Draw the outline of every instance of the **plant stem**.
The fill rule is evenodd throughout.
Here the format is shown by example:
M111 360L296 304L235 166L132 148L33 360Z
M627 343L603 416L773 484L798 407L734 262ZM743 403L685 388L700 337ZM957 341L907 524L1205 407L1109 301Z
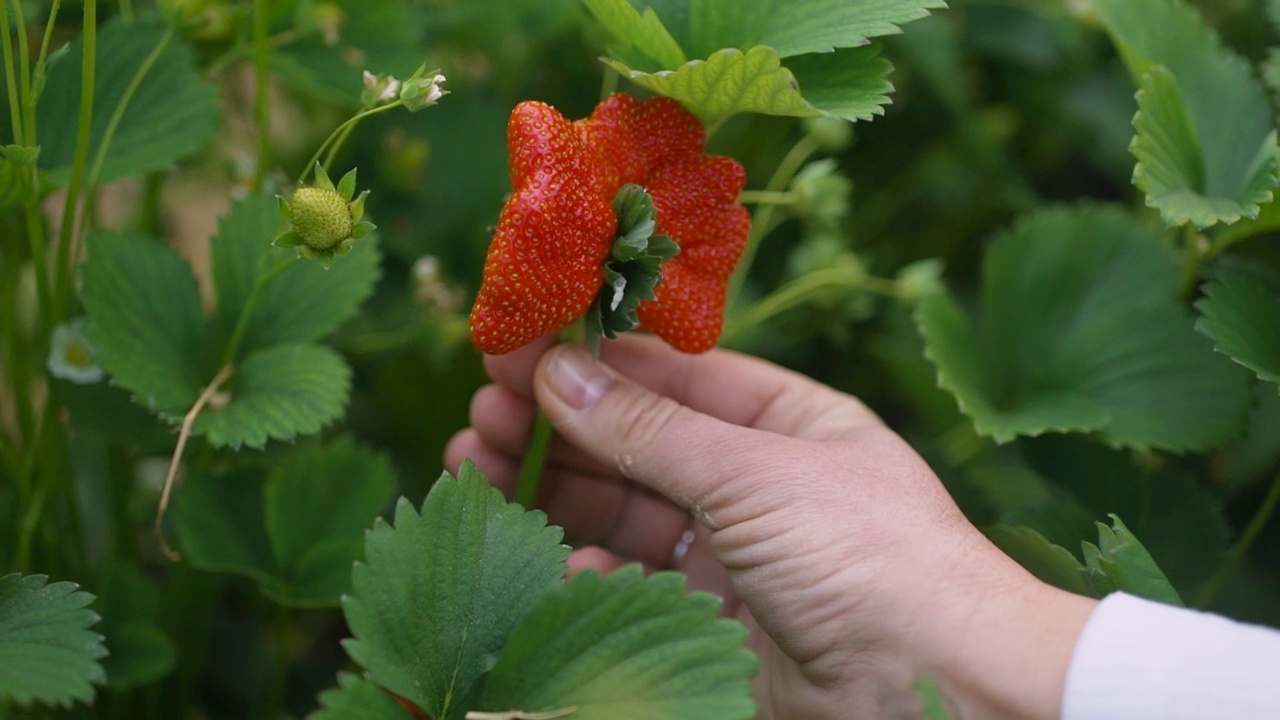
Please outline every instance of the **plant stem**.
M26 24L21 8L21 0L14 0L15 25L19 43L18 59L20 87L22 97L29 103L32 96L31 76L29 70L30 49Z
M534 425L520 470L516 494L516 502L529 510L535 507L538 491L546 463L550 444L553 434L553 426L541 409L535 411Z
M847 268L829 268L810 272L783 285L742 313L733 317L726 325L723 336L726 340L783 312L799 305L831 288L850 288L895 297L899 294L897 283L891 280L866 275L863 271Z
M174 36L175 32L174 26L169 26L160 40L136 71L116 105L109 120L98 148L86 183L88 187L96 187L111 142L133 97L144 80ZM86 224L82 217L81 225Z
M57 280L54 284L55 304L54 316L50 322L56 322L61 316L66 299L70 294L71 277L73 273L71 250L77 200L84 180L93 116L93 103L95 91L96 53L96 0L84 0L82 77L77 137L71 175L63 210L57 258L55 269Z
M346 139L348 128L352 128L365 118L399 107L403 104L399 99L391 103L359 112L337 127L319 147L304 167L296 183L301 186L305 181L307 176L313 169L326 149L335 143L339 145Z
M270 163L270 112L268 94L269 59L268 54L269 6L268 0L253 0L253 31L256 98L256 114L258 137L258 152L257 165L251 186L254 192L260 191Z
M37 327L48 331L54 323L53 314L57 300L54 295L53 280L49 265L45 227L38 194L34 194L26 202L24 213L26 217L29 247L36 279L38 299L38 314ZM46 65L51 38L62 0L53 0L33 72L32 90L25 100L23 124L24 136L22 143L29 147L37 146L36 110L40 94L43 88ZM38 167L32 167L33 187L39 187Z
M179 561L181 556L170 547L164 537L163 526L178 468L195 420L208 402L210 402L222 385L233 375L234 367L228 363L222 367L204 390L184 417L175 448L164 483L154 524L154 532L162 552L172 561Z
M252 47L247 43L239 42L214 59L210 64L205 73L206 79L214 79L228 67L237 61L251 54ZM291 29L283 31L267 38L267 49L273 49L283 47L299 39L303 35L296 30Z
M772 228L772 221L777 205L767 204L760 208L753 219L746 246L736 269L730 280L727 296L726 306L731 307L737 301L763 238ZM777 193L784 191L796 174L813 153L819 149L819 145L811 136L805 134L789 151L780 162L765 187L764 192Z
M133 24L135 17L132 5L132 0L119 0L120 11L122 20L127 24Z
M327 153L323 162L323 166L327 169L333 166L337 154L341 147L346 141L357 125L353 124L345 128L334 140L330 145Z
M61 0L53 0L43 36L41 45L33 76L33 83L38 91L42 89L36 80L44 77L51 39L56 23L56 19L60 10ZM31 98L32 105L38 100L39 92L37 92L35 97Z
M1233 546L1226 562L1215 573L1208 582L1195 603L1196 608L1205 609L1214 601L1225 583L1230 577L1268 523L1280 501L1280 473L1272 482L1266 495L1241 535Z
M516 501L529 510L535 507L539 489L545 470L549 453L549 446L554 434L553 426L540 407L535 407L534 424L526 448L525 456L521 465L516 492ZM580 319L560 333L560 339L590 345L585 320ZM599 346L588 347L594 357L599 360Z
M3 50L3 62L9 103L10 117L14 142L19 143L24 137L22 119L22 105L19 94L19 85L14 64L14 55L12 43L12 38L7 9L0 13L0 44ZM16 18L21 21L20 7Z
M619 81L619 74L609 66L605 66L602 78L600 94L600 100L604 99L616 91Z
M794 192L782 191L744 190L738 197L739 202L745 204L774 205L791 205L796 203L798 199Z

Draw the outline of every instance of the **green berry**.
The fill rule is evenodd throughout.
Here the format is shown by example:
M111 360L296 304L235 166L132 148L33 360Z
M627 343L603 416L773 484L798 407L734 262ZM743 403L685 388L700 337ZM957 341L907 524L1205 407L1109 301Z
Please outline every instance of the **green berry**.
M303 245L313 250L320 251L331 249L351 236L355 223L349 203L336 191L317 187L303 187L296 190L290 201L293 227Z

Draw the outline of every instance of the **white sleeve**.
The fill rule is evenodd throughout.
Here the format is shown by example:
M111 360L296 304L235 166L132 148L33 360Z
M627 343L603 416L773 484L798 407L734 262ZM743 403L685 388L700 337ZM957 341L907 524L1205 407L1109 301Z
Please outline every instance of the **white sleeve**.
M1168 606L1116 592L1104 599L1090 616L1075 648L1066 679L1062 710L1062 720L1218 720L1228 718L1280 718L1280 631L1236 622L1217 615Z

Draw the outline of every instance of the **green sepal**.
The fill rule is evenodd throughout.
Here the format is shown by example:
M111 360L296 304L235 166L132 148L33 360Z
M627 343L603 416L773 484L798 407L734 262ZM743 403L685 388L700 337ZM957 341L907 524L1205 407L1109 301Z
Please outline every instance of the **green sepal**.
M353 168L341 177L336 189L337 193L345 200L350 202L355 193L356 183L356 176L357 170Z
M330 191L336 192L336 188L327 173L325 169L321 163L317 162L314 171L314 177L316 186Z
M350 208L352 223L359 223L363 217L365 209L365 201L370 191L365 189L354 201L351 202ZM350 195L343 195L344 199L350 200ZM354 171L352 171L352 176L354 179Z
M367 221L362 221L355 224L351 233L351 239L356 240L360 239L367 235L371 232L376 229L376 225Z
M288 248L298 247L302 241L300 236L294 230L288 230L280 235L272 241L272 245L277 247Z
M618 231L604 267L604 284L586 315L587 343L597 353L601 337L615 338L620 334L639 326L638 307L641 302L655 298L654 289L662 280L662 264L679 253L679 246L668 236L656 234L656 210L651 196L640 185L628 184L622 188L614 198L613 205L618 221Z

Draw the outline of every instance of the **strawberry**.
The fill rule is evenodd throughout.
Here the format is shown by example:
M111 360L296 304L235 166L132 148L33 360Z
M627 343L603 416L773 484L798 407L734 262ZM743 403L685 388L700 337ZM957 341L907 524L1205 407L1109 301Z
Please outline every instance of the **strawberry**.
M471 315L471 337L478 350L495 354L509 352L548 332L564 327L586 311L602 289L603 271L618 225L610 203L626 184L639 184L653 196L657 233L669 236L681 247L675 258L663 264L655 299L639 304L640 327L652 330L678 350L701 353L713 347L720 335L727 280L745 246L751 217L735 199L745 185L745 172L734 159L703 155L704 132L699 120L675 101L664 97L640 103L626 94L614 94L602 101L588 118L571 122L543 102L523 102L514 110L507 133L514 193L504 207L485 263L483 283Z
M745 172L741 165L727 157L699 156L693 159L659 166L648 179L646 186L656 205L656 232L674 238L681 251L663 266L663 278L655 289L656 299L639 304L638 312L641 328L651 330L676 349L688 353L706 352L715 346L721 332L728 280L746 245L751 219L747 210L735 201L745 185Z
M507 130L513 193L503 208L484 264L483 281L470 316L471 340L484 353L503 354L525 345L546 333L563 328L585 312L604 282L602 269L616 226L610 196L603 193L581 137L573 124L545 103L529 101L515 107Z

